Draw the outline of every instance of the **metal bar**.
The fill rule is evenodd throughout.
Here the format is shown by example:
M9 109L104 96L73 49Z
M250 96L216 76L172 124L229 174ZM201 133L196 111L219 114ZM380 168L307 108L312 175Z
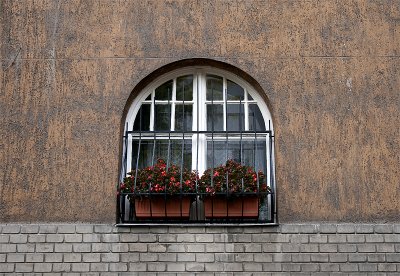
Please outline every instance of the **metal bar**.
M182 145L181 162L180 181L180 215L182 219L182 196L183 189L182 191L183 173L184 153L185 147L185 142L184 138L185 134L185 125L186 127L185 120L185 114L184 110L185 110L184 106L185 98L185 79L183 82L182 93L183 91L183 97L182 114L183 118L182 137Z
M196 121L197 126L196 129L198 132L199 128L199 83L199 79L197 74L196 77L196 95L197 103L196 114L197 112ZM196 191L195 212L196 212L195 219L198 220L199 220L198 214L199 216L198 208L199 202L198 189L198 177L196 177ZM199 171L198 173L199 153L199 134L197 131L196 154L196 172L198 175Z

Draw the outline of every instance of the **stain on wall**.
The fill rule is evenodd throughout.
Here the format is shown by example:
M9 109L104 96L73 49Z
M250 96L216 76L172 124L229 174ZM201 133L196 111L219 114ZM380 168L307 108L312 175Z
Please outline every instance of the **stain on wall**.
M115 221L115 199L120 149L120 125L126 102L135 86L153 71L169 63L189 58L208 58L230 64L248 73L262 86L271 106L276 134L276 171L280 220L284 222L307 221L397 221L400 217L400 129L400 8L397 1L247 1L78 1L19 1L3 0L0 6L0 222L66 221L109 222Z

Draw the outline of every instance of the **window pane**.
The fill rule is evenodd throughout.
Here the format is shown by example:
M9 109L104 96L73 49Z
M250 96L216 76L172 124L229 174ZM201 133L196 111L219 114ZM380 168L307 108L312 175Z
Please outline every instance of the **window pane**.
M139 110L134 122L133 130L136 131L142 130L143 131L147 131L149 130L150 122L150 104L142 104L142 105Z
M244 131L244 105L236 104L228 104L227 107L227 130L230 131L240 131L240 130Z
M151 94L149 94L147 98L146 97L145 101L150 101L151 99Z
M176 105L175 108L175 130L178 131L191 131L192 129L192 105Z
M181 101L183 100L188 101L192 101L193 99L193 75L187 75L189 76L184 76L177 78L176 96L176 100Z
M210 131L223 131L223 105L213 105L209 104L208 106L207 104L207 130Z
M253 98L248 92L247 94L248 100L253 100Z
M256 104L250 104L249 107L249 130L263 131L267 130L265 128L265 123L263 117L259 108Z
M166 82L157 88L156 87L155 94L155 100L171 100L172 94L173 85L173 81L171 80Z
M170 130L170 121L171 115L170 117L171 111L171 105L166 105L158 104L160 105L155 105L154 125L154 130L158 131L162 130L160 131Z
M181 166L182 154L182 140L169 140L162 139L164 140L156 140L156 146L154 154L154 161L153 156L154 141L146 140L142 140L140 143L139 168L144 168L153 165L159 158L163 159L170 164ZM183 159L185 168L191 169L192 153L191 154L192 149L191 140L186 139L184 143L184 150ZM134 169L136 165L138 153L139 140L133 141L132 160L132 164L131 168Z
M213 100L223 100L223 78L218 76L212 75L207 75L206 77L207 79L206 84L207 90L206 95L206 99L210 101Z
M207 141L207 168L215 167L222 164L225 164L227 160L231 159L244 165L254 167L257 171L259 170L266 171L266 145L265 140L250 141L246 140L242 140L242 142L235 140L236 141L228 140L228 142L222 141ZM225 149L228 147L228 150Z
M244 90L242 87L235 83L229 80L227 82L227 100L244 100Z

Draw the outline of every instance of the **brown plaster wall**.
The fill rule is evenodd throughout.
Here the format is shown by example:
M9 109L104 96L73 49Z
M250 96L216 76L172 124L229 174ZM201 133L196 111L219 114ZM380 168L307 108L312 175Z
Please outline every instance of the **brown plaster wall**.
M118 177L120 126L126 102L135 86L145 77L166 64L188 58L207 58L228 63L246 72L254 78L265 92L272 110L276 135L276 171L280 220L285 222L304 221L395 221L400 219L400 58L400 6L398 1L299 1L295 0L263 1L130 1L126 0L104 1L79 0L63 1L22 1L0 0L0 222L22 221L111 222L115 220L115 188Z

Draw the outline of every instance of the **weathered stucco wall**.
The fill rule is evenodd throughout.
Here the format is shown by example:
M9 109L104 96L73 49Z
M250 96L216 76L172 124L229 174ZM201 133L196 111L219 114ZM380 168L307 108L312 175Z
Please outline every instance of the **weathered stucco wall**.
M115 187L118 176L121 117L131 90L147 75L166 64L182 59L202 57L226 62L250 74L266 92L272 111L276 133L276 158L279 213L281 221L394 221L400 219L400 156L400 59L400 6L398 1L173 1L21 1L1 0L0 5L0 126L0 221L94 221L111 222L115 220Z

